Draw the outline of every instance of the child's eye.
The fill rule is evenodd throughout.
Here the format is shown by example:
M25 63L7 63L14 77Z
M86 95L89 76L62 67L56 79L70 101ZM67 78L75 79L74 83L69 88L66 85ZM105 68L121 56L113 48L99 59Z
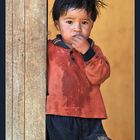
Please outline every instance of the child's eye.
M68 20L70 21L66 21L66 23L71 24L72 24L72 21Z
M82 24L88 24L88 22L86 21L82 21Z

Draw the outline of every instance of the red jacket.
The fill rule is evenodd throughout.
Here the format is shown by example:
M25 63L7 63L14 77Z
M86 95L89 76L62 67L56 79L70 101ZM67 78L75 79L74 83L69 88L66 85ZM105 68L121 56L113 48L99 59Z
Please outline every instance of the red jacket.
M105 118L107 117L105 108L103 100L101 94L100 90L100 86L110 75L110 67L108 62L106 58L103 54L100 48L96 45L92 45L91 48L94 53L94 54L90 59L85 61L84 56L77 51L73 49L73 50L63 47L59 45L56 45L55 41L48 40L48 93L47 100L46 113L49 114L67 116L72 116L86 118Z

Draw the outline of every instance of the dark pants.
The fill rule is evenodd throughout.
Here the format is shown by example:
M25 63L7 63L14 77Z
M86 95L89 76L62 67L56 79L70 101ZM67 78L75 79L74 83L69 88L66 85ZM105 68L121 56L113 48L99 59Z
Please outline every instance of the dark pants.
M90 119L74 117L68 117L53 115L48 115L46 116L47 126L47 140L110 140L107 136L103 127L101 119Z

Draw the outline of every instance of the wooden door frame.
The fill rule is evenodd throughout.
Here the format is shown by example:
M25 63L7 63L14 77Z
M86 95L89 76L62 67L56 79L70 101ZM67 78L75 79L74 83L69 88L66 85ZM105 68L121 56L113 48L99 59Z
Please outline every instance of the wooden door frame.
M46 42L47 20L47 0L19 0L21 1L13 0L6 0L6 140L45 140L46 127L45 118L46 96L46 48L47 40Z

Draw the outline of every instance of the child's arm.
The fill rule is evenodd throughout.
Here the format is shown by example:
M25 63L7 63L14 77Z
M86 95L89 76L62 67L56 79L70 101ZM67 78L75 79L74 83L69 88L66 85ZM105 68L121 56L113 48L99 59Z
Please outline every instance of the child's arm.
M110 75L110 67L109 63L106 58L103 54L101 50L98 46L94 46L92 49L94 48L94 52L95 52L94 56L89 59L91 60L85 61L85 71L88 79L92 84L96 84L99 85L105 81ZM84 56L87 54L83 55Z

